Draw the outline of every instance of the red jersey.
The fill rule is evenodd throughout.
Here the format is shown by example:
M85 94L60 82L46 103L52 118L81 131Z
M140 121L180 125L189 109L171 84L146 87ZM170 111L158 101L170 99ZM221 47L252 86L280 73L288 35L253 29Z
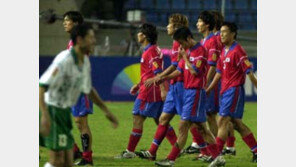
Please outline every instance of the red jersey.
M144 83L147 79L152 78L158 73L162 72L163 64L163 57L159 48L155 45L150 44L144 48L144 53L142 54L140 67L141 69L141 74L140 87L139 94L137 98L149 102L155 102L162 101L160 88L159 86L155 86L153 85L149 87L145 87Z
M221 94L228 89L232 87L236 87L237 86L242 85L245 83L246 73L247 73L252 69L252 65L249 61L247 55L245 51L241 46L241 45L236 42L234 42L226 53L225 48L222 51L220 58L218 62L216 71L221 74Z
M207 57L208 63L208 67L207 67L209 70L209 66L216 66L218 60L220 55L221 49L219 46L217 39L217 37L212 33L210 33L206 38L202 39L200 43L204 46L208 54Z
M191 89L195 88L196 89L200 89L204 88L206 81L206 77L207 54L206 49L199 43L196 44L196 45L189 49L188 53L188 57L191 65L193 68L197 73L197 75L196 76L191 74L183 58L179 63L177 68L184 76L184 88L187 89Z
M170 59L171 57L171 65L174 65L176 68L178 65L178 50L180 46L180 44L176 41L174 40L172 48L172 53ZM178 77L171 79L170 84L173 84L177 82L181 82L179 81L183 82L183 75L179 75Z

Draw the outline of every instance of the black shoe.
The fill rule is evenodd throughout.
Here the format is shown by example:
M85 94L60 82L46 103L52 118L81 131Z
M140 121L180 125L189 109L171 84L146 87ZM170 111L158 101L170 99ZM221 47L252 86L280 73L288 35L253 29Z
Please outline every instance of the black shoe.
M78 159L82 158L82 152L78 151L76 152L74 152L74 156L72 157L74 157L74 161Z
M234 149L230 149L224 148L222 151L222 155L231 155L235 156L236 155L236 151L234 147Z
M135 152L136 155L143 159L147 159L153 161L157 160L156 159L156 156L153 156L150 152L145 150L141 150L140 152Z
M253 155L252 162L257 163L257 153L253 153Z
M80 159L82 160L80 161L74 165L77 166L82 166L89 165L93 166L93 161L88 161L84 159Z
M191 154L200 153L200 149L198 148L192 147L191 145L189 146L184 150L180 153L182 154Z

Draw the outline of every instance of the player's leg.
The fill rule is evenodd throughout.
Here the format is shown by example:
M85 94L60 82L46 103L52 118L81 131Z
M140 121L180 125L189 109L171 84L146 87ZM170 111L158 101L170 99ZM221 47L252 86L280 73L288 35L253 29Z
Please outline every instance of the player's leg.
M232 122L229 122L228 127L229 133L228 131L228 136L226 142L226 148L223 149L222 154L224 155L228 154L226 155L236 155L236 151L234 146L235 142L235 138L236 139L234 135L234 128Z
M172 148L169 154L165 160L159 161L155 163L158 166L173 166L176 159L185 145L188 137L188 133L191 123L190 121L186 120L180 120L179 127L179 132L178 139L174 146Z
M63 150L59 151L49 150L49 162L46 163L44 167L51 166L49 165L56 167L64 167L65 163L65 151ZM73 152L72 155L73 157Z
M158 148L162 142L164 138L167 135L168 131L173 131L174 134L176 135L174 131L173 129L170 130L171 127L170 127L169 123L174 116L174 114L170 114L165 112L162 112L161 117L160 115L159 121L156 121L155 119L156 124L158 122L158 125L157 129L155 133L154 138L149 149L146 151L144 150L136 153L141 158L152 160L154 160L156 159L156 155ZM171 133L173 132L169 132Z
M71 149L64 151L65 153L64 152L65 156L64 155L65 158L65 166L63 167L72 167L73 165L73 149Z
M84 116L75 117L75 122L79 130L81 135L80 134L82 146L83 151L82 156L82 160L76 164L78 165L93 164L92 155L92 134L88 124L88 116L87 114Z
M207 117L208 115L207 119L209 127L209 128L215 137L216 136L217 136L218 129L217 118L217 112L209 112L208 114L207 112Z
M247 125L244 124L241 119L232 119L232 121L236 129L240 134L243 140L248 146L251 150L253 154L253 162L257 162L257 142L252 132Z

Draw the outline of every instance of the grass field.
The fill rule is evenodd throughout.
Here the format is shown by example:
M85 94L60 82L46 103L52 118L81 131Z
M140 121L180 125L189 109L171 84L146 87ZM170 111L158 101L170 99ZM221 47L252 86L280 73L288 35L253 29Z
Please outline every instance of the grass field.
M126 149L129 137L132 127L132 116L131 112L133 107L133 102L111 102L106 104L119 119L121 125L116 129L112 129L111 125L105 118L99 109L95 105L94 114L89 117L89 122L93 137L93 152L94 166L105 167L145 167L154 166L154 162L138 159L140 158L119 160L112 157L119 154ZM238 133L236 133L236 142L237 156L226 156L226 167L253 167L258 166L254 163L250 162L252 155L248 147L242 140ZM136 149L137 150L149 148L156 129L156 125L152 119L147 119L144 125L144 129L142 137ZM255 136L257 136L257 103L245 103L244 121L252 130ZM176 160L175 167L205 167L209 164L197 161L192 161L195 155L186 155ZM158 151L157 160L164 159L171 149L170 145L165 138ZM41 159L39 165L41 167L47 162L48 156L46 149L40 148ZM81 148L80 140L78 131L75 125L74 126L73 133L75 140ZM172 125L175 129L177 131L179 116L176 116L172 121ZM186 146L192 142L190 134Z

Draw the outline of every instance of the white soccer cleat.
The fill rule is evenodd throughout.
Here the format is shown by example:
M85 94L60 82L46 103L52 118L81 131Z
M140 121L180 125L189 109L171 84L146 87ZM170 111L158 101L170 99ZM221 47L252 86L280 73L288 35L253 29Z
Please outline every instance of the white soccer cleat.
M127 150L125 151L123 151L120 155L113 157L116 159L129 159L137 157L135 156L137 155L133 152L131 152Z
M208 167L220 167L225 166L226 162L223 156L219 156L215 158Z

